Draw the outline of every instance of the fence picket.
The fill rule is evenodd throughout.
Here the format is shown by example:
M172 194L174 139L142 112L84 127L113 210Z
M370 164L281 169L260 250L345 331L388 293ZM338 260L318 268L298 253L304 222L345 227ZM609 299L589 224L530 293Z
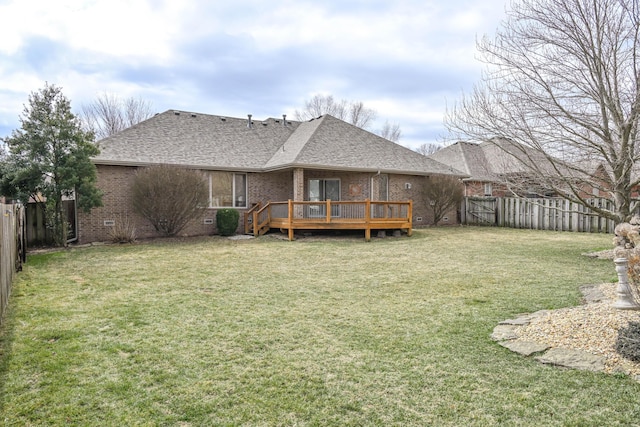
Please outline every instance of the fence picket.
M3 315L8 303L11 290L11 287L15 272L21 269L22 264L26 259L26 229L24 208L20 205L4 204L0 204L0 298L0 324L2 321Z
M463 224L472 225L496 225L501 227L564 231L613 233L615 225L613 221L597 215L590 207L581 205L564 199L540 199L467 197L463 200L461 217ZM590 199L588 204L611 209L612 201L605 199Z

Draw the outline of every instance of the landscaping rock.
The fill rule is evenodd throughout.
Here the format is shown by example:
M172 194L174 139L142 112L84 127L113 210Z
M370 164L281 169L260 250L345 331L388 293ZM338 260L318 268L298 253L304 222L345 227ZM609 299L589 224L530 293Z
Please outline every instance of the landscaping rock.
M495 341L512 340L517 338L517 333L516 333L518 326L516 325L506 325L498 324L494 329L491 335L491 339Z
M548 350L550 346L534 342L520 341L502 341L498 344L512 351L525 356L529 356L533 354L542 352Z
M246 240L256 238L252 235L236 234L238 235L233 235L228 237L229 240Z
M587 352L573 349L555 348L551 348L542 355L535 358L538 361L542 363L565 367L574 369L592 371L597 372L604 371L605 366L603 357L597 356Z
M522 315L514 319L507 319L498 323L501 325L513 325L522 326L527 325L530 323L531 319L531 315Z
M575 307L553 310L542 310L529 314L521 314L512 319L503 320L494 330L491 336L499 345L524 356L530 356L544 351L544 354L536 355L535 360L547 364L568 368L611 373L624 373L640 382L640 364L623 359L614 349L618 330L632 320L637 318L637 313L621 310L615 310L610 306L617 296L615 285L608 283L598 285L585 285L580 287L583 297L584 305Z
M588 304L592 303L603 302L606 298L604 294L600 289L600 285L584 285L579 288L583 296L584 303Z

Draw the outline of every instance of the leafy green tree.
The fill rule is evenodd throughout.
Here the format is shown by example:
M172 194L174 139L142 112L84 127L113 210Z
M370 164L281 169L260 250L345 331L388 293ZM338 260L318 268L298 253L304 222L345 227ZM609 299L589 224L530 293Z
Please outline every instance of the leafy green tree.
M13 131L11 136L3 139L8 149L8 153L3 162L1 184L4 194L20 200L25 204L30 200L43 203L49 227L53 230L54 242L59 245L66 245L67 237L67 226L66 215L63 209L63 198L75 196L77 206L86 211L101 204L101 194L95 185L96 181L96 168L89 159L100 152L92 142L94 138L93 133L82 130L79 119L71 112L70 101L64 96L60 88L53 85L46 84L44 88L30 94L29 101L20 118L21 128Z

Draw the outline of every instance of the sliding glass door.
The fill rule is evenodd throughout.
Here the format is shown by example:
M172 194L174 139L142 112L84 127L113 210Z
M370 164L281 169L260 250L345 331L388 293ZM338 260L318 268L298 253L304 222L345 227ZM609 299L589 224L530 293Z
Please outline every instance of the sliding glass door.
M328 200L335 201L340 201L340 179L309 179L309 201L324 201ZM309 211L309 216L326 216L325 205L311 205ZM339 216L339 206L332 206L331 216Z

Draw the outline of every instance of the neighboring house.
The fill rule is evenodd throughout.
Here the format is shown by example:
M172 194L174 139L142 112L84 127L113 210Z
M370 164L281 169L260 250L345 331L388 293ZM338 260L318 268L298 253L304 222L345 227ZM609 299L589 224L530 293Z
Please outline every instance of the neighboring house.
M419 191L428 176L438 175L465 176L462 172L329 115L302 122L271 118L263 120L244 119L169 110L98 142L101 153L93 159L98 175L98 186L103 192L103 207L95 208L89 213L78 212L78 234L80 243L108 240L114 226L126 221L136 226L138 236L144 238L158 235L151 225L133 212L130 190L137 168L159 164L171 164L205 171L209 182L209 205L198 222L184 231L184 235L206 235L215 233L215 211L224 206L245 212L255 204L271 201L321 201L326 199L347 201L378 200L413 200L413 222L416 226L432 224L431 211ZM456 223L455 210L449 217L449 223Z
M541 154L509 140L496 138L490 141L479 143L472 143L460 141L439 150L428 157L465 173L467 177L462 180L465 186L465 197L507 197L515 195L529 197L554 196L553 192L537 182L536 176L531 173L530 165L534 163L539 168L547 167L550 175L554 173L549 162Z

